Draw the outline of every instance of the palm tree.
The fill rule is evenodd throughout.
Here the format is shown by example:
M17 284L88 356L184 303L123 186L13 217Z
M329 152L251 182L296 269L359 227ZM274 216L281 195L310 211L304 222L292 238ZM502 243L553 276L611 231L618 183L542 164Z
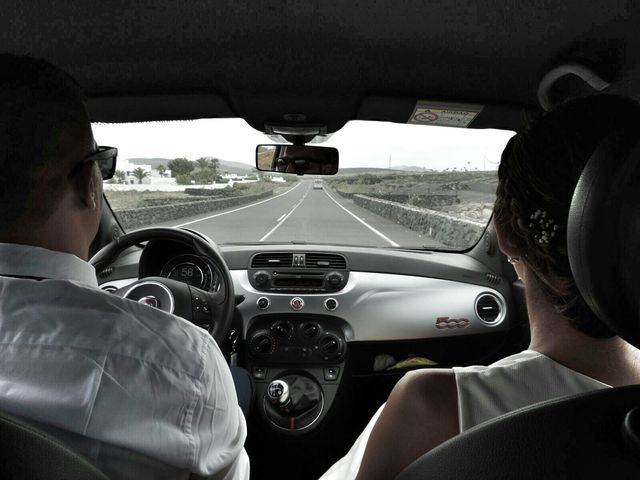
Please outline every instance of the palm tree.
M161 164L156 167L156 169L161 177L164 177L165 174L167 169L164 165Z
M197 158L196 163L200 171L198 172L197 179L202 183L214 183L218 172L219 160L215 158L209 157L202 157L198 159Z
M124 171L118 170L116 170L115 175L114 175L117 180L117 183L124 183L126 179L126 175Z
M137 167L136 169L132 171L132 175L136 178L138 179L138 183L141 184L143 179L147 177L149 173L140 167Z
M201 171L205 171L209 166L209 160L206 158L204 157L196 159L196 163L197 165Z
M209 169L210 168L212 172L212 176L215 180L216 176L217 178L219 166L220 161L216 158L212 158L210 161Z

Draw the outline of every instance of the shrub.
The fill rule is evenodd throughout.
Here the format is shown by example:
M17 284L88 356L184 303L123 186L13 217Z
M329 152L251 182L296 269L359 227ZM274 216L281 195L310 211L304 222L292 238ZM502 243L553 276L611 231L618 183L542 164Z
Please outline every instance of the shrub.
M180 174L176 176L176 183L182 185L188 185L192 184L192 179L191 175L187 174Z

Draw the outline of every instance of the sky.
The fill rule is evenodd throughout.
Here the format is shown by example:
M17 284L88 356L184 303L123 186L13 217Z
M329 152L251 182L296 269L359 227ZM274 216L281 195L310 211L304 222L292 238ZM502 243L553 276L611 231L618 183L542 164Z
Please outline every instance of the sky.
M497 170L501 152L513 132L488 129L471 129L364 121L351 121L325 141L323 145L335 147L339 150L341 168L369 167L384 168L403 166L414 166L437 170L453 169L486 170ZM94 135L98 144L118 147L120 158L173 158L184 157L194 160L201 157L212 157L254 165L256 145L274 143L267 135L252 128L243 119L233 118L229 119L209 119L189 121L133 123L123 124L93 124Z

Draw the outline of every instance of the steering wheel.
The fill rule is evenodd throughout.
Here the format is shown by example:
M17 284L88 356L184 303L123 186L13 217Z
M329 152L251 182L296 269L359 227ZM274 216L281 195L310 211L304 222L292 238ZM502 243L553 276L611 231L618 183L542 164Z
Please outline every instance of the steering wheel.
M212 267L219 280L219 288L214 292L209 292L172 279L161 277L145 277L112 293L128 299L148 305L179 316L206 329L220 346L230 328L235 306L235 299L231 274L217 246L207 238L191 231L168 227L166 228L150 228L134 231L117 238L104 247L91 258L90 262L95 268L99 272L113 263L123 251L135 245L151 240L169 240L179 242L188 246L198 255L205 257Z

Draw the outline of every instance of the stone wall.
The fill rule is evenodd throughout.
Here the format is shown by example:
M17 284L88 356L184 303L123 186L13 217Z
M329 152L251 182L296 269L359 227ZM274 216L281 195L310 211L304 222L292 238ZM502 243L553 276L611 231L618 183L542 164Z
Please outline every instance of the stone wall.
M210 189L200 188L185 188L184 192L187 194L197 196L216 196L221 197L225 195L224 188L220 189L214 189L208 188Z
M334 188L333 191L334 191L342 197L344 198L351 199L354 197L354 194L350 192L347 192L337 189Z
M409 204L416 207L427 208L434 208L449 206L459 204L460 200L458 196L454 194L417 194L395 193L383 193L379 194L368 194L367 196L379 199L405 204Z
M205 200L171 204L171 205L156 206L133 209L116 210L115 212L120 223L127 231L196 215L204 214L231 207L249 203L271 196L274 191L268 191L260 194Z
M366 196L373 198L392 201L404 204L410 204L417 207L428 208L439 208L447 206L455 205L460 203L460 199L457 194L418 194L396 193L368 193ZM334 189L335 192L344 198L353 199L355 194L350 192L346 192L338 189Z
M355 204L414 231L418 231L447 246L458 249L465 249L477 242L487 226L483 223L464 219L430 209L416 207L362 195L354 195L353 199Z

